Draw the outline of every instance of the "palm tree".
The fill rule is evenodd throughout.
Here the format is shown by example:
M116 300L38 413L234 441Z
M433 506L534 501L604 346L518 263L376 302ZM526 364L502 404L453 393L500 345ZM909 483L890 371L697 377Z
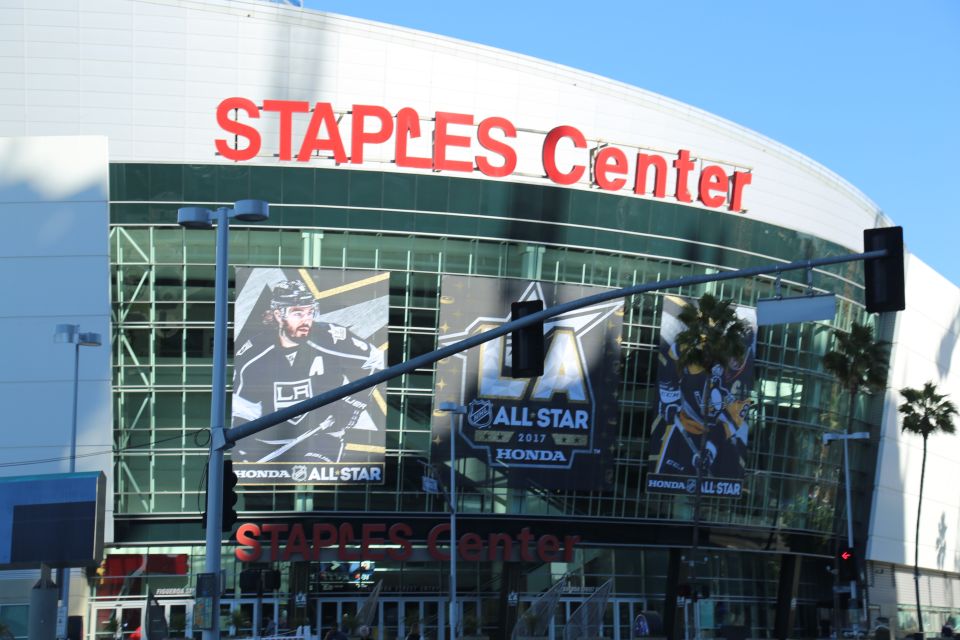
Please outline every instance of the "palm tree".
M847 433L853 432L857 396L863 391L872 393L885 388L888 370L887 364L889 343L875 340L872 327L853 322L848 333L834 329L836 348L825 354L823 358L824 368L834 376L848 394ZM844 440L844 455L846 460L847 441ZM852 504L847 500L846 509L852 509ZM848 527L851 521L852 515L848 513Z
M699 542L701 489L703 475L707 460L704 454L707 438L722 407L715 407L711 401L715 378L712 374L712 369L717 366L725 368L744 357L747 351L746 341L749 330L748 324L737 316L733 301L721 300L706 292L701 297L697 305L687 304L678 315L678 319L687 327L676 337L679 364L684 371L705 371L704 389L701 398L701 417L705 429L699 436L696 470L696 479L694 509L694 524L691 553L690 580L694 584L696 575L695 564Z
M888 370L887 366L889 342L875 340L872 327L854 322L848 334L835 329L836 349L824 354L823 361L825 369L832 374L848 393L848 433L853 431L856 401L860 391L874 393L885 388Z
M888 353L889 343L875 340L872 327L854 322L851 326L849 333L834 330L837 348L825 354L823 361L825 369L835 377L850 395L849 399L848 426L852 426L857 395L862 391L874 392L883 389L886 385Z
M957 407L943 394L937 393L937 386L932 382L926 382L922 389L904 388L899 391L906 401L897 408L902 415L902 431L920 435L923 439L923 451L915 537L915 553L914 574L916 597L918 628L922 638L923 630L919 583L919 541L920 517L922 502L928 437L938 432L951 434L955 432L954 419L957 414Z

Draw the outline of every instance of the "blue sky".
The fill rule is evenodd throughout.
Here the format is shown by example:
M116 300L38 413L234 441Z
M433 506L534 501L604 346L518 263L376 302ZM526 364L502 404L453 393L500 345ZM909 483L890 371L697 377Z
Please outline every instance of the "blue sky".
M955 283L960 285L960 260L954 259L960 240L960 160L952 156L960 147L960 3L955 0L919 0L915 2L811 0L792 2L749 0L729 2L624 0L588 2L524 0L444 3L424 0L305 0L309 8L400 25L522 53L609 77L697 106L759 132L801 152L842 176L876 202L903 229L909 249Z

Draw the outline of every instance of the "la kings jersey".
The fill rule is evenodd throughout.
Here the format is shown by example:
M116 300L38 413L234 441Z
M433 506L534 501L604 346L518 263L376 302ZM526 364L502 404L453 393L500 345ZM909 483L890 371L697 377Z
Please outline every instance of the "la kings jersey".
M233 424L238 425L289 406L384 368L384 354L373 345L357 337L344 327L328 323L315 323L307 340L296 346L284 349L280 344L275 330L268 330L244 340L237 349L234 366ZM268 462L277 458L288 461L339 462L366 462L372 454L384 452L384 434L378 428L370 412L382 410L373 400L373 390L368 390L294 418L241 441L231 455L234 459L244 462Z

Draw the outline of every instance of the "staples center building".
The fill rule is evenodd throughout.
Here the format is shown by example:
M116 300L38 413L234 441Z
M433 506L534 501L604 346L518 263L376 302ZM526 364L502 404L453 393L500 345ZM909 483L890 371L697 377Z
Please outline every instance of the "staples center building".
M0 466L5 475L56 473L69 469L73 350L52 342L55 324L72 323L104 335L104 347L80 349L76 469L105 471L110 482L104 562L72 573L70 612L84 638L126 637L145 621L147 596L154 594L176 638L199 636L193 610L205 557L201 521L211 399L216 231L178 227L178 207L229 207L246 198L269 202L270 219L229 225L231 338L265 301L243 302L242 285L267 272L268 315L280 308L278 281L306 283L310 304L324 312L328 296L377 282L384 340L352 339L372 371L377 349L389 366L433 350L459 330L502 321L522 296L555 301L619 287L861 251L863 229L893 225L867 196L811 159L731 122L659 95L548 62L413 30L266 3L210 0L38 3L16 0L0 9L0 267L5 288L1 321L10 335L0 389L6 420ZM497 374L490 415L470 414L473 441L493 443L457 458L457 600L464 633L503 638L530 603L557 581L564 581L551 634L558 634L577 606L611 580L601 636L623 639L636 635L638 614L656 611L668 637L680 637L696 606L701 626L719 637L732 627L751 637L816 637L836 626L836 550L846 531L841 447L822 444L827 432L868 431L869 441L851 444L851 501L860 590L871 624L883 616L899 637L917 627L912 566L922 440L899 434L897 389L931 380L957 393L957 287L907 253L907 311L870 316L865 312L860 262L782 275L782 294L836 293L838 311L831 321L765 326L756 331L752 381L736 393L745 408L735 430L743 476L727 496L718 483L696 508L682 481L650 479L649 460L667 458L654 433L664 400L658 389L660 331L674 297L713 293L749 309L775 292L772 276L633 295L601 317L610 336L592 343L578 329L552 328L593 362L582 377L608 366L590 388L603 420L573 410L500 405L513 383ZM224 536L222 626L251 637L275 618L281 630L305 623L325 630L355 611L374 583L380 583L375 636L402 638L417 620L425 637L447 638L449 506L444 402L470 400L439 362L391 380L363 403L381 440L340 447L378 457L376 463L287 482L276 469L242 471L238 525ZM960 613L960 503L954 483L960 445L943 435L929 441L919 546L925 629L936 629ZM887 392L859 398L850 417L846 392L824 369L821 358L854 322L867 323L892 344ZM0 619L22 638L34 572L0 571ZM272 578L262 598L239 583L256 569ZM330 323L330 340L342 347L338 327L367 317L366 311ZM273 399L300 399L304 388L275 386ZM234 387L233 418L252 407ZM507 351L489 349L481 359L499 368ZM564 402L577 399L568 379Z

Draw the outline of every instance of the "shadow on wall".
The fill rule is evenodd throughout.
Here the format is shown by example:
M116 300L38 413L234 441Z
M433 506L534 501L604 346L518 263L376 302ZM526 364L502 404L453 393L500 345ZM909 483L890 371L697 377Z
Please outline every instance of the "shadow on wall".
M941 511L941 517L938 523L938 536L936 540L937 560L937 568L943 571L946 554L946 536L948 528L946 522L946 513Z
M936 363L938 371L942 379L948 379L950 372L950 365L957 346L958 337L960 337L960 308L953 315L953 319L950 326L946 332L942 337L937 355Z
M955 547L954 553L953 564L953 571L960 572L960 542L958 542ZM958 510L957 517L957 530L960 531L960 510Z

